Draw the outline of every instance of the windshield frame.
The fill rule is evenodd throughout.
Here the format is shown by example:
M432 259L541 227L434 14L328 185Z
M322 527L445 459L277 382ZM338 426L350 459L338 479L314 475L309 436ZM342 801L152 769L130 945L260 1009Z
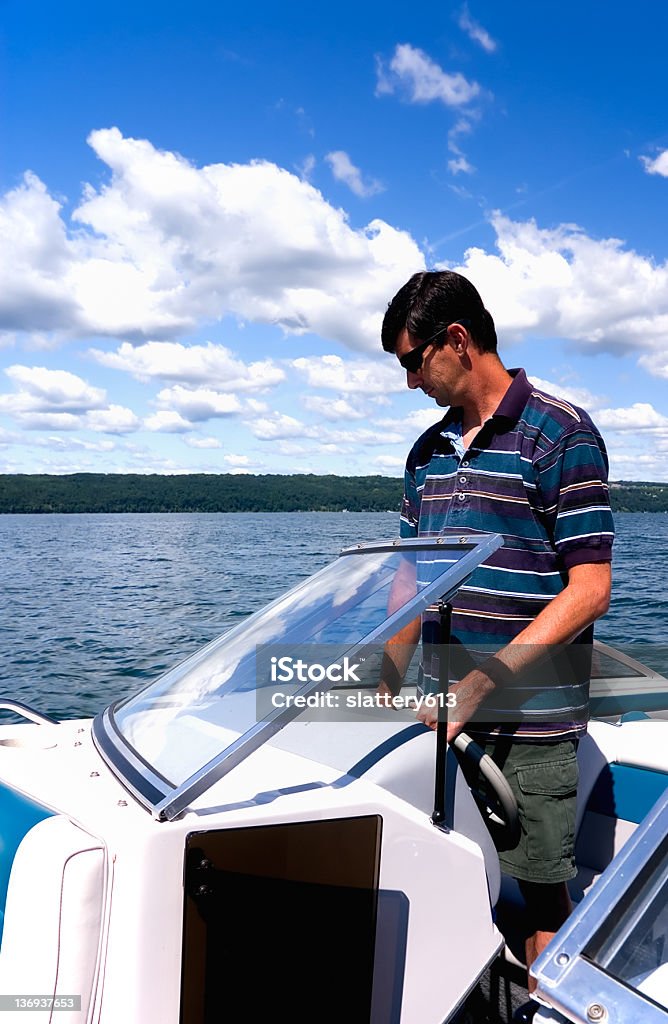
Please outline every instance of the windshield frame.
M607 867L596 884L531 968L537 980L536 995L572 1020L587 1020L593 992L605 1015L600 1017L611 1024L642 1019L643 1024L665 1024L667 1010L630 982L622 980L597 961L597 947L601 945L603 936L625 941L629 930L624 909L632 892L644 882L652 867L652 859L660 852L668 834L668 789L666 789L618 854ZM644 909L652 907L651 901Z

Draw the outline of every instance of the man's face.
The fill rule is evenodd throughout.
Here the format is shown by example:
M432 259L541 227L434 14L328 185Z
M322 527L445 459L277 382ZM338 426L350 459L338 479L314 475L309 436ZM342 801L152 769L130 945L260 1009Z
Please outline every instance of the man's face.
M445 407L454 404L458 389L457 385L461 375L461 364L445 332L434 342L422 350L422 363L418 370L406 370L408 387L412 389L420 389L440 406ZM413 349L420 347L422 340L413 336L404 328L398 336L395 351L396 356L399 360Z

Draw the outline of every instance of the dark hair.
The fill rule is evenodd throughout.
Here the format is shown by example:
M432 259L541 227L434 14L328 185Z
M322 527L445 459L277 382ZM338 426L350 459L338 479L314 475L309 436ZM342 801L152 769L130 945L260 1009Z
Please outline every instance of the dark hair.
M381 336L384 351L394 352L399 334L405 328L416 338L425 340L455 321L466 318L469 322L469 331L477 348L484 352L497 352L497 336L492 316L486 309L479 293L468 279L453 271L427 271L414 274L397 293L389 304L383 322Z

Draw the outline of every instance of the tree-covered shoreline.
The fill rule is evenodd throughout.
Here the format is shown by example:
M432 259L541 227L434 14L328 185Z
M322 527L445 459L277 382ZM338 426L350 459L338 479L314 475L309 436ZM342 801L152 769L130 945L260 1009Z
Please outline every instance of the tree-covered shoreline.
M382 476L347 477L329 475L183 474L179 475L78 473L69 475L0 474L0 513L86 513L227 512L366 511L399 511L402 494L402 479ZM668 512L668 483L619 481L610 484L612 510L626 512Z
M347 511L382 511L399 509L402 493L402 480L382 476L350 477L307 475L204 474L96 474L80 473L69 475L0 475L0 513L76 513L237 512Z

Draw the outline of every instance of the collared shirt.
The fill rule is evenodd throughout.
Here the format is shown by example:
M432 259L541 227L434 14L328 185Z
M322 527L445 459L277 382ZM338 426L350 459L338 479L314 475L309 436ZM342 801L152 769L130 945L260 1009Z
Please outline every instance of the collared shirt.
M453 600L452 641L470 650L494 652L518 635L567 584L569 569L578 564L610 561L614 532L607 485L608 462L603 440L587 413L565 401L533 388L523 370L510 370L513 380L495 412L484 424L466 451L461 444L462 409L454 408L417 440L407 460L401 522L401 536L435 536L447 533L500 533L505 544L477 569ZM508 685L496 691L486 704L498 725L522 704L524 721L508 730L517 736L552 738L574 735L586 729L586 699L581 678L570 694L563 685L553 686L547 699L545 687L523 686L524 693L509 693ZM593 631L590 626L577 640L591 645ZM541 705L532 724L531 702ZM556 719L550 724L545 717L552 706ZM426 676L437 674L426 666Z

